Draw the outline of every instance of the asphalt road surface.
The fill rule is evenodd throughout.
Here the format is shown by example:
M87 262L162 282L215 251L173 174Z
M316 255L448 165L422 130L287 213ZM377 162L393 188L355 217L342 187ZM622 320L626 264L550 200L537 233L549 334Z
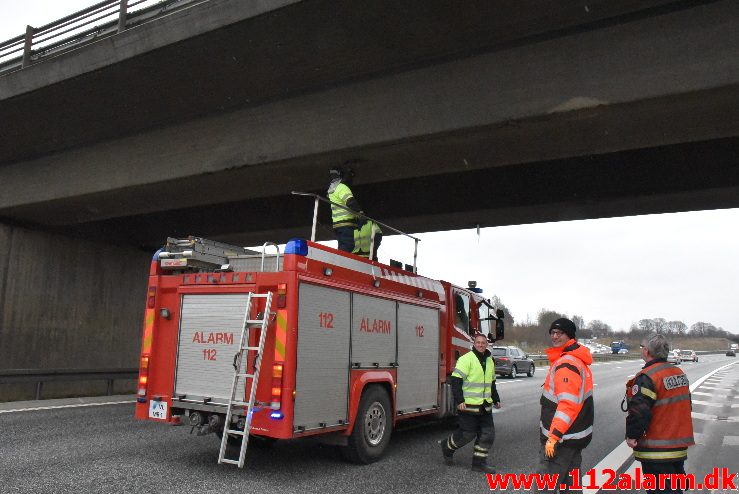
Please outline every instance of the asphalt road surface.
M456 453L454 466L444 466L437 443L454 429L441 423L415 423L395 431L385 457L375 464L360 466L346 463L332 446L322 445L311 439L280 441L268 450L250 448L245 469L217 464L219 443L214 435L199 437L189 434L189 427L134 420L131 397L123 397L124 403L78 407L79 400L67 400L64 407L33 409L52 406L59 401L0 404L2 432L0 443L0 493L118 492L155 493L185 492L352 493L423 493L490 492L484 475L469 471L472 452L470 444ZM698 444L690 450L686 470L701 476L720 466L739 473L739 360L720 355L702 356L700 362L681 364L692 384L700 383L693 391L693 415ZM539 446L538 433L539 398L546 368L537 368L536 376L497 380L503 408L495 412L496 438L492 462L500 473L530 473L535 471ZM593 442L583 453L583 468L634 468L633 460L618 454L618 447L623 444L624 414L620 409L626 380L640 368L643 362L635 360L594 364L596 421Z

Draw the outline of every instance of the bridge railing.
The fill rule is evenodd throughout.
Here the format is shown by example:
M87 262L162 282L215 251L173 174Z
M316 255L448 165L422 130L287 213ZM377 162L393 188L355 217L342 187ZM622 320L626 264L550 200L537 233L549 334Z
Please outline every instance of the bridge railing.
M414 241L414 247L412 272L417 273L417 265L418 243L420 239L377 220L359 212L357 212L348 207L331 201L317 194L296 191L292 191L293 195L305 196L314 198L314 208L311 241L316 241L316 232L318 221L318 213L319 201L349 212L360 218L374 222L382 227L401 235L408 237ZM374 232L372 238L372 244L370 250L370 259L374 254Z
M105 0L55 21L40 27L27 26L25 33L0 43L0 76L59 54L113 35L129 28L168 14L210 0Z
M36 383L36 388L35 399L40 401L44 382L57 381L90 381L103 380L107 381L107 394L111 396L113 389L113 383L115 380L138 379L138 368L126 368L124 369L0 369L0 384L23 383Z

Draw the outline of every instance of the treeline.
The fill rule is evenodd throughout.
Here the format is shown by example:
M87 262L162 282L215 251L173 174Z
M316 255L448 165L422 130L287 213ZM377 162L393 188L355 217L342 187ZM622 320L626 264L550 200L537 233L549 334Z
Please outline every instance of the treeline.
M506 339L512 341L548 344L550 340L548 330L552 322L557 319L563 317L571 319L576 326L578 339L596 337L607 341L618 340L638 340L651 333L657 332L672 336L693 337L722 337L739 342L739 336L729 332L708 322L697 322L689 326L681 321L669 321L663 318L642 319L632 324L628 331L615 331L609 324L597 319L587 322L580 316L575 314L570 315L547 309L540 309L536 321L525 321L517 322L509 310L496 295L493 299L499 308L503 308L506 315L505 321L506 327Z

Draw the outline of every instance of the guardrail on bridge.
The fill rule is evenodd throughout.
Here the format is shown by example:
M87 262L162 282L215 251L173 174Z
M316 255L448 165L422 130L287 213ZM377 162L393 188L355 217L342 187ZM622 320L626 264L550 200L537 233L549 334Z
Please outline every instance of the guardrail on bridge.
M15 71L47 58L118 33L132 27L193 5L203 3L211 0L105 0L55 21L37 28L27 25L25 33L0 43L0 75Z

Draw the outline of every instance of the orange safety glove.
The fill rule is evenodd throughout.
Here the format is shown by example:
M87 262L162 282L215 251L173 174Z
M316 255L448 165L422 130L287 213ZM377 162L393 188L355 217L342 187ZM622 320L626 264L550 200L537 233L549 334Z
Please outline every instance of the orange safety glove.
M549 438L546 443L545 446L544 450L546 458L553 458L555 455L555 446L557 442L557 440L553 438Z

